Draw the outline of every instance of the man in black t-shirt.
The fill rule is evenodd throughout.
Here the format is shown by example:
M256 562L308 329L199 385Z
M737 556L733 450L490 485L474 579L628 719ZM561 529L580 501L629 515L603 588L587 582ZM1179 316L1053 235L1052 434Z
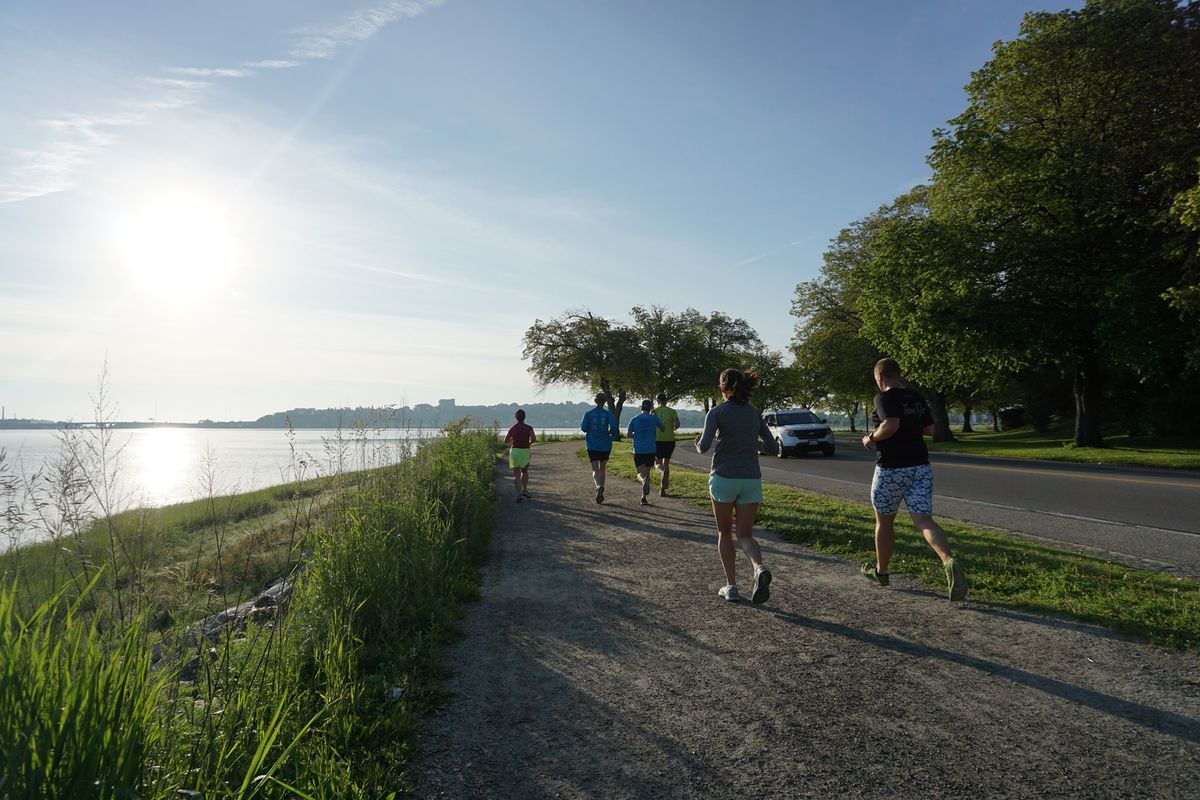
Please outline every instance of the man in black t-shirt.
M878 452L870 496L876 519L875 533L876 561L864 563L860 572L870 580L882 586L889 585L888 565L894 549L894 521L902 499L915 526L942 561L948 583L950 600L964 600L969 586L960 562L953 557L946 534L932 518L933 476L923 435L933 434L933 420L929 409L920 395L906 386L901 379L899 364L891 358L883 358L874 366L874 377L880 393L875 396L872 417L876 429L862 439L863 446L869 450L877 444Z

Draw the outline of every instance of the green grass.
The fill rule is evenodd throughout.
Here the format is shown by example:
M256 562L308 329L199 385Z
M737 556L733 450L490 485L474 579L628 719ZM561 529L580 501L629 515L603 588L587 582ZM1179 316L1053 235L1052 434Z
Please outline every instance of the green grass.
M1200 442L1185 439L1117 434L1105 436L1106 448L1076 448L1070 428L1060 426L1045 432L1038 432L1026 427L1002 432L984 431L969 433L955 432L956 442L927 442L931 451L958 452L980 455L1049 460L1093 464L1154 467L1176 469L1200 469Z
M956 556L964 558L971 584L971 599L989 604L1098 624L1155 644L1200 652L1200 582L1125 566L951 523L943 524ZM771 484L764 484L764 501L759 510L757 524L799 545L842 556L856 563L874 559L873 516L869 505L850 503ZM890 572L903 574L944 595L947 582L938 559L906 520L898 517L896 547ZM672 464L671 493L708 507L707 474ZM617 444L608 471L629 479L635 477L627 444Z
M466 432L454 426L403 463L325 481L233 497L207 509L190 505L102 520L71 543L85 552L6 556L0 601L0 797L7 798L327 798L388 798L403 790L416 725L442 698L440 652L456 634L461 604L478 596L479 566L495 514L492 481L498 448L495 431ZM184 637L186 610L161 603L166 582L150 578L187 554L175 580L183 585L203 578L195 564L229 565L225 580L247 582L256 544L269 547L294 524L296 535L276 548L292 568L302 552L304 569L284 614L189 645ZM150 669L155 644L168 656L156 671ZM222 552L213 551L213 530L224 531ZM276 532L255 541L254 524ZM45 595L56 576L60 591Z

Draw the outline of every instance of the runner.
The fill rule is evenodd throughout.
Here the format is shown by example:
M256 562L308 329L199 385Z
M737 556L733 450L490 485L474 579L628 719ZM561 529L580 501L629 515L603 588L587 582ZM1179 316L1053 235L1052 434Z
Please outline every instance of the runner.
M889 586L888 565L894 549L895 535L894 520L903 499L914 525L941 560L947 578L949 599L953 601L965 600L969 583L961 563L953 557L947 537L932 517L933 476L923 435L932 435L934 428L931 412L919 394L907 387L902 380L899 364L889 357L878 361L874 368L874 377L880 393L875 396L872 420L876 429L861 439L867 451L877 444L878 453L871 491L871 500L876 520L875 533L876 561L863 563L860 571L868 579L882 586Z
M719 389L726 400L711 410L706 417L703 433L695 438L696 451L703 454L716 441L712 462L709 485L714 516L718 531L718 548L727 584L717 593L731 603L740 599L736 579L736 552L733 538L736 512L736 543L749 559L754 570L751 601L757 604L768 600L772 573L762 562L761 550L753 535L753 525L762 496L761 473L758 461L758 440L762 441L767 454L774 454L777 447L758 410L748 402L750 394L760 380L752 368L743 373L735 369L726 369L720 374Z
M525 423L526 413L523 409L518 409L514 415L517 422L509 429L504 442L510 446L509 464L513 471L515 489L517 493L516 502L519 503L526 499L530 498L527 488L528 482L528 469L530 462L530 446L536 439L534 429Z
M665 429L662 421L653 413L654 407L650 399L645 399L641 405L641 413L632 418L628 427L628 434L633 440L633 456L636 469L641 480L641 506L649 505L648 496L650 492L650 474L655 462L656 450L656 435Z
M657 396L658 407L653 411L663 425L663 429L656 433L656 462L657 468L661 474L660 495L664 497L668 496L670 476L670 460L675 448L676 432L680 426L679 415L674 409L667 406L667 395L661 391Z
M603 503L606 474L606 464L609 458L613 440L619 437L619 430L615 417L604 406L608 398L607 393L601 392L595 395L594 400L596 407L585 413L580 428L586 435L586 445L596 491L595 500L597 504Z

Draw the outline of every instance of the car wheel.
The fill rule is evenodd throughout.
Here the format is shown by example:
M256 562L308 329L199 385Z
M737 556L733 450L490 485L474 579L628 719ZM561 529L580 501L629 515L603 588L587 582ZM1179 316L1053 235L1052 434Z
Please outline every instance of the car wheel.
M831 445L822 449L822 451L824 456L828 457L832 457L835 452L835 446Z
M781 439L777 438L776 441L777 450L776 453L777 457L782 459L787 457L787 452L784 447L782 443Z

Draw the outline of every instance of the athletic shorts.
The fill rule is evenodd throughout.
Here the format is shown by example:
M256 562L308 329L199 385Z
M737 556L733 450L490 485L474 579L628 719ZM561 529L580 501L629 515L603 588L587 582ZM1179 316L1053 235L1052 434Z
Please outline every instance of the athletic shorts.
M611 450L594 450L588 449L588 455L589 461L595 461L606 462L609 458Z
M933 514L933 478L931 466L926 464L911 467L891 468L875 467L871 490L871 504L879 514L889 515L897 513L902 499L909 513Z
M530 448L520 448L512 447L510 451L509 463L511 468L527 468L530 463Z
M655 453L634 453L633 456L635 466L640 466L653 467L655 460Z
M676 443L675 441L658 441L656 444L656 451L655 456L659 459L670 459L675 449Z
M763 500L761 479L754 479L728 478L713 474L709 479L710 497L715 501L721 503L731 503L739 505L757 503Z

